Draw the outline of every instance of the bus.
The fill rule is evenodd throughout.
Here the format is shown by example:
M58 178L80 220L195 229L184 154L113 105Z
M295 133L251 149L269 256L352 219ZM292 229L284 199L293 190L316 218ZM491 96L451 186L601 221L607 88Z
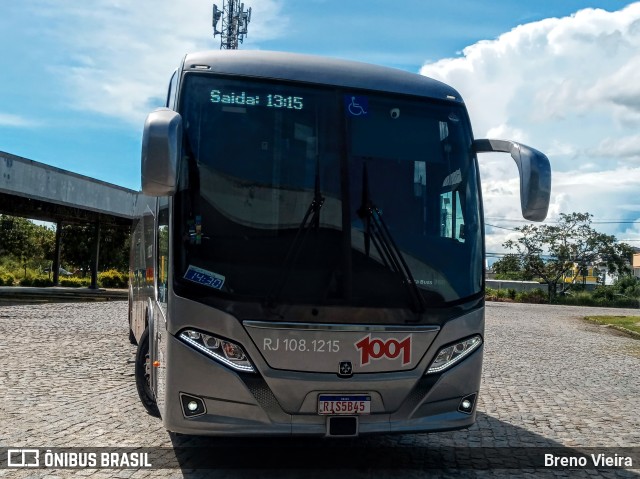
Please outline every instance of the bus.
M474 423L480 387L484 338L484 228L477 152L509 152L519 168L522 212L527 220L542 221L548 210L551 181L549 160L536 149L508 140L474 140L467 111L459 93L450 86L418 74L351 61L280 52L225 50L187 54L169 82L166 106L149 113L144 126L141 161L142 188L131 243L130 340L137 345L135 377L141 401L149 413L161 417L167 431L196 435L277 436L282 435L340 437L387 433L430 432L466 428Z

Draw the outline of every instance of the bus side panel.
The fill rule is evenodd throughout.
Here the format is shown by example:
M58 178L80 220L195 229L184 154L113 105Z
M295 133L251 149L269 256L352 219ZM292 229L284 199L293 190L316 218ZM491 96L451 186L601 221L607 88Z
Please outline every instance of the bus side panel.
M137 341L139 341L144 329L144 241L143 222L142 218L137 218L134 222L134 230L131 245L131 259L130 274L132 278L131 285L132 294L130 299L132 303L130 307L131 309L131 329Z
M154 281L153 283L154 273L153 248L154 234L154 214L152 208L156 207L146 202L141 208L140 216L134 220L133 235L131 245L130 265L131 287L131 328L137 340L139 340L146 326L147 317L149 300L155 300Z
M158 361L153 369L154 389L157 404L161 417L165 417L166 411L165 401L166 387L166 376L167 342L168 338L167 325L168 283L169 273L169 245L170 241L169 216L169 198L159 198L154 232L155 238L154 254L155 264L155 283L156 299L153 303L151 346L153 352L152 361Z
M129 303L129 328L134 335L138 340L138 335L135 333L138 320L138 296L139 292L137 271L136 266L138 260L136 251L139 240L141 228L141 223L138 218L134 218L132 225L129 264L129 295L128 299Z

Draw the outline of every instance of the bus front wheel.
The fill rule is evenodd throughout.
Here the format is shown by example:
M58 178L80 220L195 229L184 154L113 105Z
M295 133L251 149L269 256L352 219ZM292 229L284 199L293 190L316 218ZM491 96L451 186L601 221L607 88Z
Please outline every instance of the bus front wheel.
M151 365L149 351L149 331L147 327L138 342L135 366L135 376L137 389L141 402L149 414L155 417L161 417L150 384Z

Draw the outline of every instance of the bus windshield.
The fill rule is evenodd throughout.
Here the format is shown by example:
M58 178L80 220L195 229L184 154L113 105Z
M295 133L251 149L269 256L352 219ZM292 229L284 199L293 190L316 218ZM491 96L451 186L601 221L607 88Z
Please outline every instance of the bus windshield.
M184 126L183 155L179 170L179 188L174 200L174 233L175 283L181 295L190 295L189 291L249 301L405 308L442 307L480 293L482 285L482 241L477 171L467 113L461 104L386 93L187 73L179 104Z

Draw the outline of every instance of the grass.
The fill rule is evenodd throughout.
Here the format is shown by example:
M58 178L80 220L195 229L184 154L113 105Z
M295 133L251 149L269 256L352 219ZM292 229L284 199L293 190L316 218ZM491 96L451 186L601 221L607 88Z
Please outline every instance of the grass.
M640 316L589 316L584 319L600 324L609 325L623 331L625 330L633 332L633 336L640 339Z

